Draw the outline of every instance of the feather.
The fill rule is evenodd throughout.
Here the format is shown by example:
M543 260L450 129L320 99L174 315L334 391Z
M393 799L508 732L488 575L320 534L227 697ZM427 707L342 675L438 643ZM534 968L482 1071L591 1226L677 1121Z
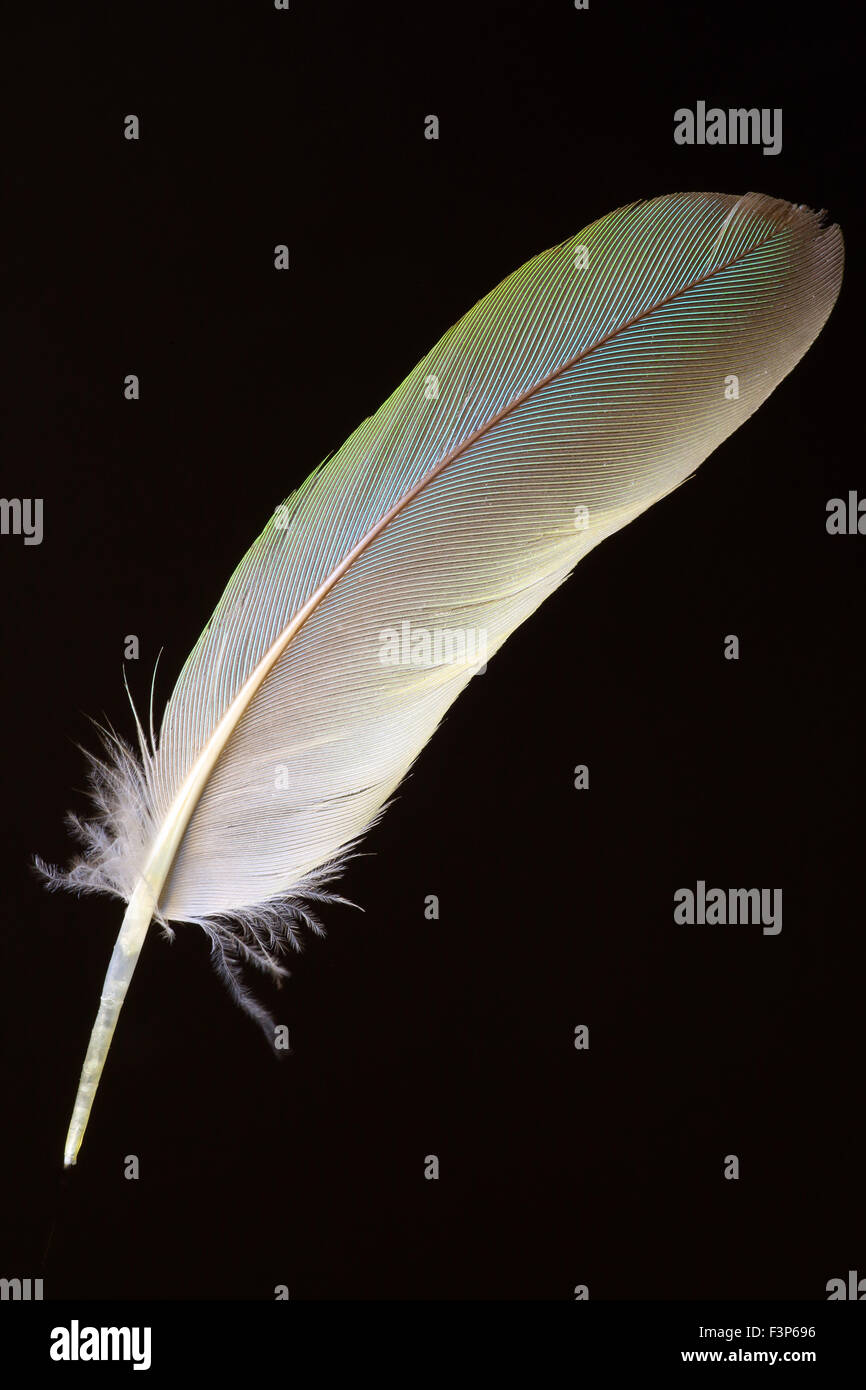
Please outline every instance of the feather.
M622 207L517 269L452 327L373 416L276 511L235 572L173 688L157 738L136 719L137 751L106 731L104 757L91 761L96 818L73 824L85 850L68 871L40 866L53 886L113 893L129 904L107 974L66 1143L65 1164L75 1162L117 1018L150 921L198 923L211 938L214 959L242 1002L267 1025L267 1016L245 991L238 969L247 963L279 976L281 954L304 922L318 931L315 905L334 899L333 876L377 817L451 705L483 661L561 584L588 551L674 489L765 400L815 340L836 301L843 269L842 233L816 212L763 196L692 192Z

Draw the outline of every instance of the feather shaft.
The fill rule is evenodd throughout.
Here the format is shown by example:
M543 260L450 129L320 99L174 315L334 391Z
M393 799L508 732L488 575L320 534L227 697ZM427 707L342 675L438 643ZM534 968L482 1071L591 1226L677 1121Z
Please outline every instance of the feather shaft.
M64 1167L75 1165L88 1121L99 1082L125 996L133 975L147 931L153 916L156 900L146 881L142 879L129 902L104 981L99 1008L89 1041L64 1149Z

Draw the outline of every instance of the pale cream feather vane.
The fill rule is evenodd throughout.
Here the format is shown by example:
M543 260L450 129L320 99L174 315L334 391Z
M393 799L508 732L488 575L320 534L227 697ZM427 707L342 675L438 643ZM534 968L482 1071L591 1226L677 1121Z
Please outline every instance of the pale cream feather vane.
M560 585L589 550L675 488L764 401L817 337L837 297L843 268L843 236L818 213L764 196L690 192L621 208L520 267L449 330L386 402L274 515L238 567L176 682L157 737L138 728L138 753L107 735L108 757L92 761L96 820L75 825L85 851L68 872L41 866L53 885L114 893L128 903L88 1049L64 1155L69 1166L76 1158L122 1002L150 922L197 922L209 933L216 962L248 1008L268 1022L237 977L244 962L280 974L279 955L304 921L319 929L314 912L348 851L369 828L480 663ZM389 633L464 634L427 660L386 659Z

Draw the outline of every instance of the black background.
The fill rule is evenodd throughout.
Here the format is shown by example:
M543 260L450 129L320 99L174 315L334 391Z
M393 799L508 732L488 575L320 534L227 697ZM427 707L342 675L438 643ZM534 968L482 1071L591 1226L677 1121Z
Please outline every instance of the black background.
M293 3L288 14L257 4L43 9L8 25L3 62L4 253L3 496L44 497L44 544L2 537L5 728L2 948L2 1276L44 1276L46 1297L264 1298L285 1283L294 1299L568 1299L585 1282L593 1299L824 1298L827 1279L866 1269L863 1210L863 538L826 535L826 500L865 487L860 423L862 291L860 60L846 6L672 3L409 5ZM211 972L204 934L181 927L172 946L150 933L118 1028L77 1169L60 1179L63 1140L121 904L46 895L28 860L67 860L66 808L81 809L89 714L132 732L122 684L124 635L138 634L142 657L126 673L142 707L160 648L160 703L238 561L277 503L384 398L469 305L525 260L626 201L692 188L764 192L829 210L845 231L848 263L840 301L818 342L765 406L677 492L594 552L466 690L341 883L365 914L334 907L275 1002L294 1049L281 1066ZM671 895L697 881L784 888L784 930L675 926ZM672 112L697 102L784 109L783 149L676 147ZM574 764L590 765L591 791L572 789ZM740 635L741 660L722 660L724 634ZM126 373L140 374L142 400L122 399ZM123 140L123 117L140 116L141 141ZM278 242L290 245L291 271L272 268ZM722 1179L727 1153L740 1155L740 1181ZM576 1024L590 1026L590 1051L572 1047ZM423 139L426 114L441 119L439 142ZM423 1179L428 1153L440 1157L440 1181ZM140 1181L122 1176L129 1153L140 1157ZM442 902L438 923L422 914L429 893Z

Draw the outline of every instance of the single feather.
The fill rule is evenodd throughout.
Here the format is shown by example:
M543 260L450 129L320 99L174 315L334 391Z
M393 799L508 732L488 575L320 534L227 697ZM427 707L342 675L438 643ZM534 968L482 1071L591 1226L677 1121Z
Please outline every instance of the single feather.
M65 1165L74 1165L118 1015L150 922L197 922L210 936L215 960L239 998L264 1023L268 1018L239 981L245 962L280 975L279 956L302 922L320 930L314 912L348 853L376 818L474 671L568 576L585 553L675 488L768 397L817 337L838 295L844 261L841 231L806 208L754 194L689 193L622 207L517 269L452 327L382 406L275 513L234 574L173 689L157 739L137 722L138 752L107 733L107 757L91 761L96 820L74 825L85 851L67 872L38 863L53 885L113 893L128 903L88 1048L65 1149ZM393 634L449 633L443 649L418 661L393 658ZM737 400L725 384L732 374L740 380Z

